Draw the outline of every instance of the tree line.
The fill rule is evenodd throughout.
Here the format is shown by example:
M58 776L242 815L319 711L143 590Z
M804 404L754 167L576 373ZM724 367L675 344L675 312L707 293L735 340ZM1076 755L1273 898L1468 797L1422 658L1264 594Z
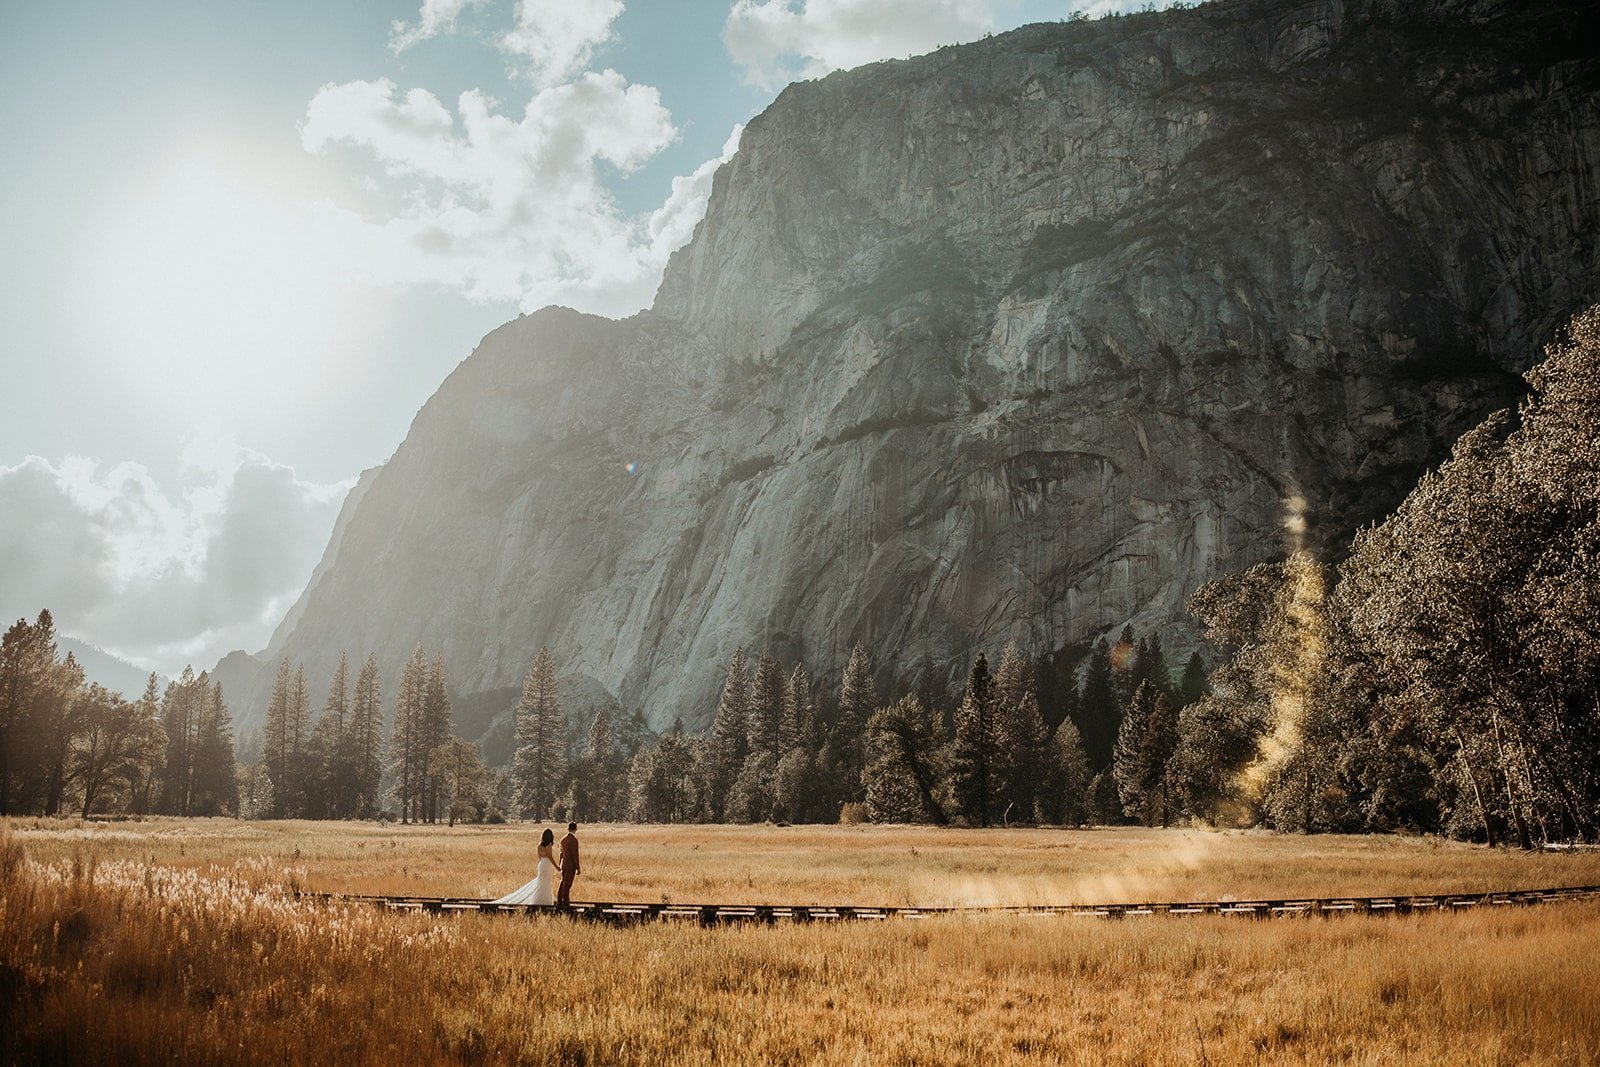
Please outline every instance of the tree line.
M162 692L153 673L143 694L135 702L87 680L71 652L60 658L52 615L44 609L32 624L21 618L0 637L0 815L31 813L58 815L69 805L85 817L96 811L117 810L138 814L211 815L236 812L238 799L232 723L220 685L188 668Z
M1165 721L1204 692L1206 671L1197 653L1174 682L1158 637L1137 640L1129 629L1114 646L1101 639L1087 657L1081 686L1071 681L1054 717L1042 711L1033 661L1014 646L1006 649L995 671L979 652L959 702L942 701L928 689L880 700L868 649L858 644L848 658L836 697L819 699L805 664L786 667L765 651L752 663L743 647L732 654L709 729L701 736L688 735L680 719L655 742L624 758L611 747L609 720L598 715L576 768L560 765L560 714L548 652L541 652L524 688L517 719L518 751L512 770L520 815L664 822L835 822L841 819L976 825L1165 819L1174 809L1145 802L1148 778L1129 768L1150 763L1167 736L1147 723Z

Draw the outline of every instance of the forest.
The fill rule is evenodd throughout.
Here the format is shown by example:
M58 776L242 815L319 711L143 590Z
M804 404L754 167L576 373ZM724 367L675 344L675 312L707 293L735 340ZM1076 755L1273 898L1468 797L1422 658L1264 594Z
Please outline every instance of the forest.
M1600 825L1600 307L1577 316L1527 376L1529 397L1466 434L1386 520L1360 531L1341 558L1321 561L1302 549L1197 589L1188 606L1223 659L1210 676L1198 651L1174 672L1158 635L1100 637L1066 675L1009 646L994 665L977 653L957 700L928 685L878 693L868 645L855 646L835 693L819 693L807 666L735 650L709 730L693 737L679 724L627 751L606 711L579 725L562 710L556 665L544 649L534 655L515 713L515 752L509 768L487 767L476 747L454 736L445 664L419 647L404 666L387 716L376 660L369 655L354 679L343 659L315 718L304 672L279 663L257 761L236 767L231 721L221 688L188 670L159 694L155 677L137 701L86 683L73 657L58 658L50 612L11 626L0 649L0 813L115 813L494 822L508 817L659 822L908 822L975 826L1104 823L1258 825L1286 831L1420 831L1522 847L1595 838Z

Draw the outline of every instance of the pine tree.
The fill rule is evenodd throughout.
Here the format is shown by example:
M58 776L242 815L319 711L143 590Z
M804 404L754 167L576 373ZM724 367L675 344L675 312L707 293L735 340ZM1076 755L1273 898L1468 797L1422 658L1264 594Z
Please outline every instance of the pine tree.
M565 767L565 724L559 701L555 668L548 649L540 648L524 680L522 695L515 714L516 747L512 773L519 813L524 818L542 818L550 812L563 782Z
M24 619L18 619L6 632L0 643L0 816L17 813L26 807L21 797L34 689L43 682L38 646L38 632ZM51 649L50 658L53 663L54 653Z
M352 777L351 794L353 813L365 818L374 816L378 809L382 770L382 740L383 720L379 671L375 656L370 653L358 674L351 714L351 726L346 735L350 752L348 763Z
M269 817L273 806L271 781L262 762L241 765L238 770L239 817L243 819L259 819Z
M166 749L166 736L160 720L161 699L157 676L153 671L148 677L145 690L138 702L131 706L130 712L136 723L140 749L140 757L128 764L123 775L131 813L140 815L152 813L157 800L156 789L165 765Z
M979 651L974 661L964 695L955 717L955 746L952 782L959 809L971 824L989 826L993 802L992 792L995 730L993 721L994 699L993 686L985 655Z
M349 670L347 653L341 650L341 656L332 678L322 715L313 731L322 730L326 752L318 775L325 798L327 814L337 818L352 814L354 774L351 746L348 739L351 717L349 694Z
M1110 648L1102 637L1093 647L1086 666L1076 722L1092 767L1097 771L1110 766L1123 715L1122 705L1117 696Z
M600 708L593 719L573 777L570 819L589 822L609 820L617 814L620 769L617 760L615 734L609 715L604 708Z
M189 808L190 814L210 816L236 813L239 805L237 774L231 719L220 683L202 690L201 717L196 734Z
M1064 824L1076 824L1088 818L1092 808L1090 792L1093 776L1077 727L1070 719L1066 719L1058 726L1050 746L1049 798L1053 805L1053 819Z
M436 655L429 670L423 713L423 736L421 740L424 750L430 754L450 740L452 735L452 706L448 695L445 670L441 655ZM427 822L437 822L443 812L444 798L443 782L435 771L430 758L426 766L425 811Z
M65 796L72 750L81 729L80 698L86 686L83 670L71 653L59 662L54 659L56 647L52 620L48 612L41 612L34 628L40 645L36 649L44 682L34 691L26 740L30 742L25 791L46 814L59 815Z
M1126 707L1138 685L1137 669L1139 661L1139 643L1130 624L1124 626L1118 639L1110 650L1110 659L1113 671L1113 687L1118 707Z
M200 727L209 693L209 685L202 686L190 666L186 666L179 679L168 686L162 705L161 717L166 736L166 754L161 805L163 813L185 816L190 814L194 774L194 764Z
M458 738L450 737L432 750L429 759L429 777L437 786L439 810L448 820L450 827L463 820L484 822L495 802L495 774L483 763L477 747Z
M702 777L710 808L710 818L722 819L728 794L743 767L748 752L749 684L747 661L744 649L736 649L730 660L721 697L714 716L702 762Z
M286 816L291 790L290 768L295 757L292 735L290 694L291 680L290 665L284 658L279 664L269 700L262 738L261 762L272 785L273 794L271 812L273 818Z
M1209 681L1205 664L1199 652L1195 650L1186 663L1178 689L1178 697L1177 704L1180 709L1192 705L1209 692Z
M681 720L676 721L653 750L642 749L635 757L630 768L630 817L637 822L677 823L691 819L691 791L694 760L683 731Z
M865 801L869 818L874 822L947 823L948 819L937 793L940 777L939 754L943 746L937 715L929 712L914 694L880 710L869 719L866 737Z
M852 650L841 684L837 718L833 732L833 743L836 761L836 780L843 790L845 802L861 803L864 799L865 791L862 775L865 765L866 725L878 703L870 660L863 644L857 643Z
M292 749L287 787L290 793L288 807L297 816L302 814L315 769L307 758L312 728L310 708L310 693L303 663L298 665L289 691L289 733Z
M1040 712L1032 664L1014 645L1008 645L994 680L993 732L989 792L1001 818L1038 818L1034 804L1042 792L1049 735Z
M1154 705L1155 696L1153 688L1143 683L1132 695L1126 706L1113 752L1112 771L1116 783L1118 796L1125 814L1141 818L1144 810L1144 752L1146 725Z
M1139 685L1130 700L1115 749L1113 768L1119 797L1126 813L1140 818L1149 826L1159 817L1165 826L1170 819L1170 791L1168 770L1178 738L1178 718L1166 696L1158 691L1152 682L1146 680Z
M810 680L803 663L797 663L786 682L784 696L784 711L780 734L780 749L786 753L798 747L814 752L818 744L816 724L816 711L812 697Z
M1139 680L1148 680L1154 685L1158 692L1166 695L1170 703L1175 694L1173 681L1159 634L1151 634L1148 639L1141 642L1141 648L1137 668Z
M759 658L751 693L748 738L749 752L765 754L774 765L781 756L786 699L786 686L781 665L764 650Z
M421 820L423 795L426 779L425 762L427 758L425 713L427 696L428 670L425 652L419 643L405 664L395 701L390 746L390 759L396 778L394 797L399 803L402 823Z
M1152 823L1158 809L1161 827L1170 826L1173 794L1170 770L1179 739L1179 716L1166 693L1157 691L1146 725L1142 766L1143 777L1142 788L1145 801L1147 823Z

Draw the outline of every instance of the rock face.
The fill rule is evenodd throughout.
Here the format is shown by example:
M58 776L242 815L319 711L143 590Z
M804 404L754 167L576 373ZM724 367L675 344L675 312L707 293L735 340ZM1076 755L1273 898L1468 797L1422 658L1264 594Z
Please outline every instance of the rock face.
M442 650L460 693L517 685L539 645L657 725L708 721L728 655L742 643L835 675L856 640L873 649L883 685L926 669L959 677L976 649L1071 650L1127 623L1190 645L1182 604L1197 584L1286 550L1290 510L1302 512L1311 544L1336 552L1356 526L1383 514L1464 429L1517 394L1516 376L1565 318L1600 296L1600 65L1589 49L1600 21L1584 1L1521 4L1494 0L1220 0L1188 11L1042 26L793 86L747 128L692 242L673 258L653 309L621 322L550 308L493 331L422 409L392 460L364 481L276 653L305 661L313 681L328 677L341 649L377 652L389 679L415 643ZM241 719L258 717L267 682L257 681Z

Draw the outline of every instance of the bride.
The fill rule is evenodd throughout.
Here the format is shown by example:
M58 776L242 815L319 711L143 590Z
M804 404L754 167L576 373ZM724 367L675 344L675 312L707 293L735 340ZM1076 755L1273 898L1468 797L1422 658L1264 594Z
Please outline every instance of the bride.
M498 905L537 905L552 906L555 901L553 881L554 875L560 869L554 858L554 832L548 828L543 831L537 852L538 860L535 878L512 892L491 902Z

